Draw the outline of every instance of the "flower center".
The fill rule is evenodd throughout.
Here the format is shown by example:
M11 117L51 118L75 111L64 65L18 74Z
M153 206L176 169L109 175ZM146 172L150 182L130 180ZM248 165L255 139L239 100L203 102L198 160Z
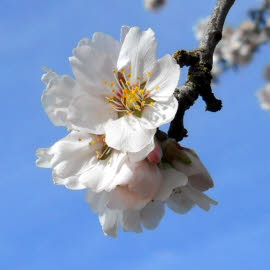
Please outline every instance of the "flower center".
M144 109L148 106L153 107L155 102L151 97L151 90L147 90L147 86L149 79L151 75L150 71L147 75L147 81L142 83L140 77L137 77L135 83L131 84L130 80L132 76L132 73L129 73L126 77L125 73L125 69L121 69L119 73L117 70L113 70L113 71L117 85L112 82L108 83L107 81L104 81L103 84L111 87L112 96L105 97L112 106L114 110L118 112L119 117L120 117L126 114L133 114L138 117L140 117ZM154 90L158 90L161 87L157 86Z
M90 147L97 143L101 142L102 144L102 146L100 150L98 151L96 151L96 156L98 160L106 160L111 154L113 150L113 149L108 146L105 141L105 135L101 135L96 139L91 141L89 144Z

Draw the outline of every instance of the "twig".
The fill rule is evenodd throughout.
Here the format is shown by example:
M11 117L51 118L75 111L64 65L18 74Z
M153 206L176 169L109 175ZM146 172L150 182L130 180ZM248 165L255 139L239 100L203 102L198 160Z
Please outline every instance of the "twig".
M173 138L179 141L187 136L187 131L184 127L183 120L186 109L187 110L192 106L200 95L206 103L206 110L216 112L222 108L222 102L214 97L211 87L211 82L212 78L211 73L214 51L218 43L221 39L223 26L227 15L235 0L218 0L215 8L210 18L203 37L197 49L189 52L182 50L178 51L173 55L180 66L190 66L188 73L187 82L183 85L175 90L175 97L177 98L179 105L178 110L173 121L171 123L168 133L169 137Z

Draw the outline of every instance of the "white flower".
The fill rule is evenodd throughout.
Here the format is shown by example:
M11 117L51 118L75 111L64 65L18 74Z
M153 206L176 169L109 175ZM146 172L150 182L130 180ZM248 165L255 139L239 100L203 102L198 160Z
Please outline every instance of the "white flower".
M142 232L142 225L148 229L155 229L158 225L165 212L164 206L164 202L168 199L175 189L185 186L187 183L187 177L182 173L172 169L158 170L159 174L153 173L152 168L149 172L148 161L142 161L137 168L137 172L134 173L142 175L130 182L129 186L134 186L134 188L124 187L117 187L113 190L109 192L102 192L98 193L88 189L87 200L93 211L99 214L100 223L105 234L115 237L118 233L118 226L121 225L124 231ZM157 192L153 192L153 186L158 183L159 183ZM157 181L157 176L161 178ZM138 181L138 179L143 179L143 181ZM136 196L134 196L134 191L136 191ZM152 164L153 168L157 165ZM142 194L148 194L146 196Z
M121 42L114 40L111 36L101 33L95 33L92 40L88 39L81 40L78 45L73 51L74 55L70 60L76 80L68 76L61 76L49 70L47 74L43 75L42 80L48 85L42 97L42 103L52 122L56 125L63 125L69 128L99 135L106 134L106 141L107 145L117 150L134 153L140 152L142 159L154 148L154 136L156 128L171 121L175 115L178 105L177 100L173 97L173 93L178 83L180 72L180 68L169 54L158 60L156 56L156 42L154 32L150 29L142 33L138 27L123 27Z
M113 209L108 207L104 207L104 201L106 201L110 195L109 193L95 193L89 190L87 194L87 199L93 211L99 214L99 218L102 228L103 232L107 235L114 237L118 236L118 228L120 224L124 231L135 232L142 232L142 225L148 229L155 229L158 225L163 216L165 211L164 207L164 203L160 201L151 201L140 209Z
M134 207L133 202L136 203L140 200L140 204L144 204L151 200L157 192L160 185L160 173L157 166L147 161L134 162L132 158L127 154L110 148L104 141L104 136L90 134L83 132L72 131L69 135L57 142L51 148L42 148L37 150L38 159L36 163L38 167L53 168L53 177L55 184L64 185L68 188L73 189L81 189L88 188L95 192L108 191L114 190L114 194L122 202L118 204L118 208L126 207L120 204L126 199L125 203L129 207ZM132 196L126 197L127 191L131 191Z
M262 90L257 93L257 97L258 97L261 103L261 107L266 110L270 110L270 83L268 83Z

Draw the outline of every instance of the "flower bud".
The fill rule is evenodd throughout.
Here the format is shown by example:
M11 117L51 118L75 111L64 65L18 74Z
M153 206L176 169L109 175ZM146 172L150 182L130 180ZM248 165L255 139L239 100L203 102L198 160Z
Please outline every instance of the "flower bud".
M191 149L186 148L182 147L174 140L168 139L162 145L164 157L173 165L173 167L177 170L185 174L188 178L190 184L195 188L201 191L205 191L214 186L213 181L207 170L202 163L199 158L197 154Z
M148 154L147 158L149 162L150 161L152 163L157 163L155 164L159 163L162 157L162 150L159 144L157 143L153 151L149 154Z

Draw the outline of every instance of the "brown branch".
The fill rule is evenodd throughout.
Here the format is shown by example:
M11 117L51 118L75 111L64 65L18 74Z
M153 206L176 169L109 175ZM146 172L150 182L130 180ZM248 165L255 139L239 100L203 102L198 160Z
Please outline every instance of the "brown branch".
M179 141L187 136L187 131L184 127L183 120L186 109L187 110L192 106L200 95L206 103L206 110L216 112L222 108L222 102L214 97L211 87L211 82L212 78L211 73L214 51L218 43L221 39L223 26L227 15L235 0L218 0L215 8L209 20L202 39L197 49L189 52L182 50L177 51L174 55L177 62L180 66L190 66L186 83L180 87L176 89L175 94L179 104L178 110L173 121L171 123L168 133L169 137L173 138Z

